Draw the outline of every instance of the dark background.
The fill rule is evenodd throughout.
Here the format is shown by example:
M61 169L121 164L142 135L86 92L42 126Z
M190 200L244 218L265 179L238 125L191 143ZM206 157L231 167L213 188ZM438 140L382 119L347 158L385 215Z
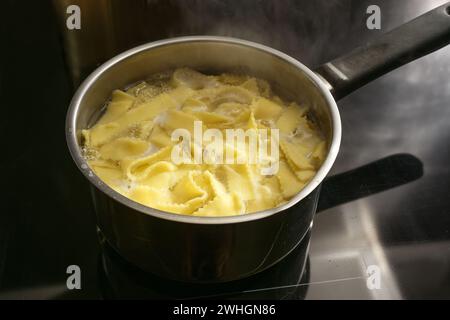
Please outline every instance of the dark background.
M361 1L340 0L324 1L112 1L108 8L111 19L109 29L102 34L101 17L86 9L85 21L82 5L82 30L76 35L78 46L68 49L67 40L69 36L61 25L63 1L9 1L3 1L0 13L0 102L2 113L0 117L1 147L0 167L2 175L0 225L0 298L99 297L97 263L99 253L94 214L87 183L71 160L65 143L64 128L65 115L71 96L79 81L100 63L117 53L144 42L181 35L198 34L214 34L238 37L266 44L289 54L311 67L318 66L444 2L411 0ZM339 103L343 125L343 142L333 173L343 172L393 154L406 153L415 156L423 165L423 177L409 184L341 206L329 209L318 217L313 230L311 255L320 253L324 245L332 248L337 239L348 239L357 228L369 241L364 250L381 251L402 298L450 298L450 122L450 51L448 47L397 70L357 91ZM68 292L65 287L66 269L69 264L78 264L82 269L83 290ZM380 5L382 12L382 31L370 31L365 26L365 10L370 3ZM83 37L90 32L95 33L99 41L106 41L101 50L95 51L95 44ZM357 190L371 188L361 179L353 182ZM133 19L122 20L123 9L134 13ZM345 224L348 219L360 219L363 223ZM349 242L343 242L342 247L335 247L336 252L347 247ZM332 189L335 196L347 190ZM369 173L375 176L383 176L380 170ZM112 33L116 35L106 43Z

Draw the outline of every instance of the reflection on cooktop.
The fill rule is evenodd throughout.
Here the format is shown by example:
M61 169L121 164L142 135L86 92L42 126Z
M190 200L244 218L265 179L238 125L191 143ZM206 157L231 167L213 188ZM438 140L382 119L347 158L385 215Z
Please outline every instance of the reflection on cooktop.
M346 172L335 175L327 178L323 184L317 210L319 212L341 204L355 200L399 186L411 182L420 178L423 174L423 165L421 161L413 155L407 154L394 154Z
M98 267L100 289L104 299L111 299L211 299L215 298L228 299L303 299L307 291L309 279L309 263L307 259L311 233L309 230L303 240L286 258L270 268L256 275L240 280L223 283L202 284L184 283L161 278L145 272L130 264L117 254L105 241L100 233L101 248Z

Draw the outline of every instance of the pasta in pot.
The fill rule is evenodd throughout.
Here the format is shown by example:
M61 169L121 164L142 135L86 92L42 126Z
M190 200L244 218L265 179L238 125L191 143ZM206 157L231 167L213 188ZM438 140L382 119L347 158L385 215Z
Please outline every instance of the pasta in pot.
M115 90L100 119L90 128L82 131L84 156L97 176L116 191L133 200L147 206L169 212L197 216L217 216L245 214L278 206L297 194L313 177L325 158L327 144L319 130L307 117L307 109L295 103L287 104L272 92L268 83L262 80L242 75L224 74L217 76L206 75L187 68L180 68L171 73L159 75L151 80L140 83L125 91ZM203 141L184 144L184 138L202 132L228 137L230 130L246 130L249 134L242 140L232 143L228 140L215 149ZM267 141L268 148L279 145L276 156L267 155L254 161L250 146L253 136L258 146ZM262 168L262 158L267 163L277 162L277 170L266 174ZM182 155L186 161L174 161L175 150ZM230 156L232 161L223 161L223 155Z

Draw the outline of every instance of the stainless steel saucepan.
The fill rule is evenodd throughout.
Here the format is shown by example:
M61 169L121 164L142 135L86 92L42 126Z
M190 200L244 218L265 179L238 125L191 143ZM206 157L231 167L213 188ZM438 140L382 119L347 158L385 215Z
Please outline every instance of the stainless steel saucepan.
M375 78L397 67L450 43L450 2L429 12L384 35L380 39L354 50L347 55L325 64L313 71L293 58L269 47L239 39L208 36L183 37L148 43L127 51L109 60L93 72L82 84L73 97L67 115L66 132L67 142L74 161L92 185L98 226L110 245L127 260L146 271L175 280L197 282L229 281L252 275L269 267L282 259L298 245L310 227L315 213L321 184L335 161L339 149L341 137L341 119L335 101ZM90 125L114 89L126 87L153 74L182 66L186 66L208 73L217 73L238 70L268 80L280 95L309 106L329 143L328 155L312 181L286 204L269 210L237 216L219 217L195 217L164 212L141 205L117 193L102 182L89 168L81 153L80 131Z

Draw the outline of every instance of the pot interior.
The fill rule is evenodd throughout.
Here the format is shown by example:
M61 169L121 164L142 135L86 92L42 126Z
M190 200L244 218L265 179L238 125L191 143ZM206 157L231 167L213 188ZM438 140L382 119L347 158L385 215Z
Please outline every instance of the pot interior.
M317 122L328 142L332 140L333 129L330 111L322 90L306 72L307 68L293 59L274 50L267 48L240 43L216 40L193 40L187 41L175 42L152 46L142 47L138 50L133 49L114 58L101 67L102 71L96 75L95 81L88 87L81 98L79 106L75 112L77 133L95 123L102 108L114 89L123 89L134 83L147 79L150 75L181 67L189 67L207 74L216 74L226 72L243 73L266 80L270 83L275 93L288 101L293 101L311 107L313 120ZM78 133L78 149L80 146L80 137Z
M67 136L69 148L74 159L80 169L90 182L111 197L136 210L166 219L194 223L209 224L243 222L262 218L287 209L307 196L318 187L331 168L338 153L341 135L340 117L336 104L327 87L317 75L296 60L276 50L251 42L230 38L203 36L178 38L146 44L127 51L111 59L101 66L86 79L75 94L68 112L67 123ZM207 74L217 74L227 72L243 73L263 79L269 82L274 92L287 101L293 101L310 108L310 117L316 122L328 144L328 154L315 176L303 189L288 202L276 208L246 215L227 217L193 217L170 214L141 205L120 195L102 183L93 173L86 170L88 166L81 153L81 130L87 128L97 119L114 89L124 89L137 82L148 79L152 75L180 67L189 67Z

